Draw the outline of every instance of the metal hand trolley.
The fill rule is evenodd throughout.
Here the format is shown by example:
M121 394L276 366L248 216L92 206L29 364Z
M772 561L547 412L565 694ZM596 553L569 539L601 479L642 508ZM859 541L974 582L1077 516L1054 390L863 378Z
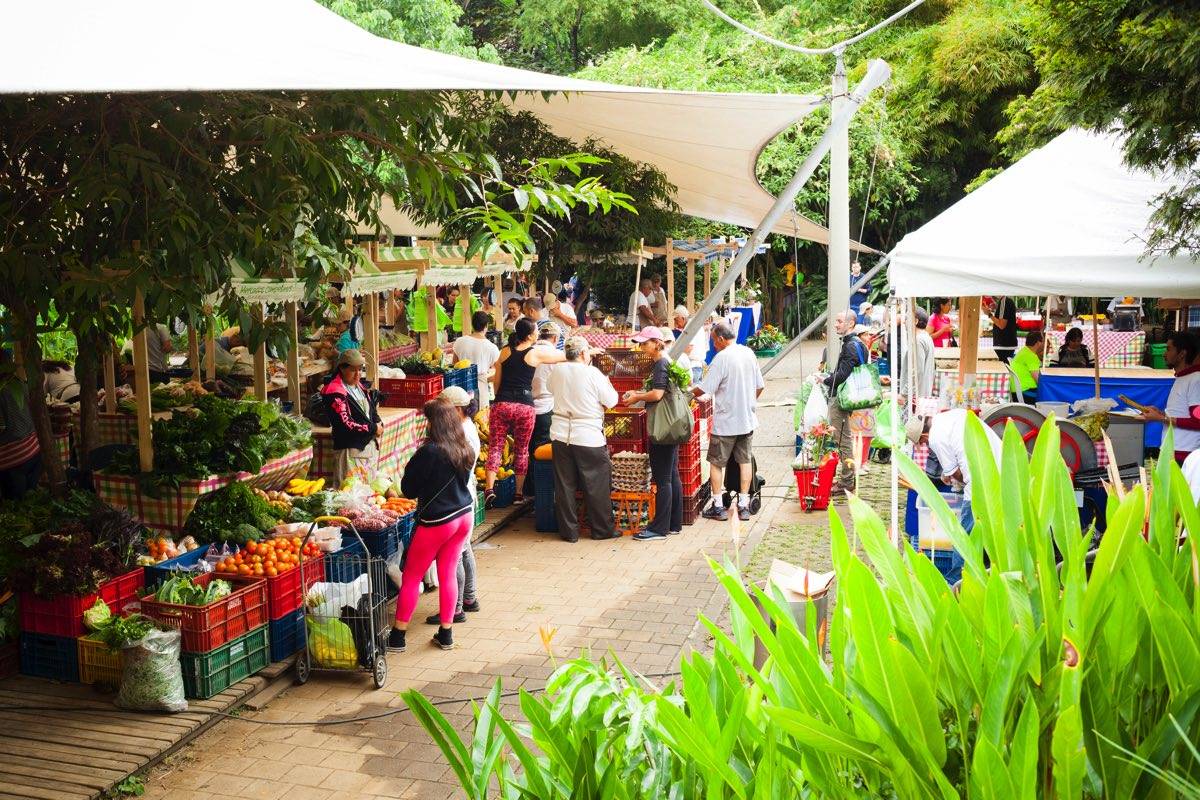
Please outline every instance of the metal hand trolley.
M375 688L382 688L387 678L386 650L388 586L386 558L373 556L357 529L348 518L325 515L314 520L304 538L306 544L320 523L330 522L343 528L343 548L337 552L325 554L323 582L334 584L351 583L366 575L366 592L354 606L342 606L337 616L316 614L308 602L310 584L308 570L301 570L302 602L305 614L302 638L303 646L297 655L296 678L299 684L306 683L313 671L363 671L372 675ZM338 644L335 654L339 660L355 663L352 667L315 666L310 644L308 625L310 617L326 622L338 620L350 629L353 641L349 645L342 639ZM355 536L348 547L344 542L347 529Z

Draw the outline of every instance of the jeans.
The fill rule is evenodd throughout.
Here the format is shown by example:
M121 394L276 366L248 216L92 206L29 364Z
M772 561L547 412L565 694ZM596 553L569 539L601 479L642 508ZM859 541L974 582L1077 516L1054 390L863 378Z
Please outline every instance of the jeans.
M657 489L655 515L647 529L662 534L682 531L683 497L682 487L678 467L678 445L658 444L651 442L649 446L650 465L653 479Z
M962 527L967 533L971 533L975 523L971 501L965 498L960 508L959 520Z
M464 602L473 604L477 601L476 578L476 563L469 535L463 547L462 555L456 569L456 580L458 591L458 596L456 604L456 613L463 611Z

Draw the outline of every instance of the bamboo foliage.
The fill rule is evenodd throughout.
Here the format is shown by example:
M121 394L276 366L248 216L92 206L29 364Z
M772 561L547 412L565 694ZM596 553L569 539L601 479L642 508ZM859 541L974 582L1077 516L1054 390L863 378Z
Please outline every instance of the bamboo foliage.
M981 423L972 416L966 433L977 525L968 535L920 469L901 455L899 469L929 504L966 559L960 590L953 592L925 555L893 548L878 514L856 497L849 504L858 553L839 515L830 513L831 545L839 589L831 615L827 651L818 648L813 610L801 629L783 598L746 585L731 565L711 564L731 603L728 631L705 619L715 641L712 654L692 653L683 659L678 679L659 685L623 667L583 658L564 664L551 678L544 695L521 692L521 724L506 722L499 711L499 685L478 709L469 749L417 692L404 697L450 760L469 797L482 799L493 785L503 798L865 798L1174 798L1177 787L1200 784L1193 743L1200 738L1200 557L1188 531L1200 531L1200 513L1178 466L1168 458L1121 500L1110 500L1107 532L1090 553L1091 531L1081 530L1069 473L1059 454L1057 426L1046 425L1029 456L1015 430L1006 430L998 469L987 450ZM751 661L756 638L770 655L760 670Z

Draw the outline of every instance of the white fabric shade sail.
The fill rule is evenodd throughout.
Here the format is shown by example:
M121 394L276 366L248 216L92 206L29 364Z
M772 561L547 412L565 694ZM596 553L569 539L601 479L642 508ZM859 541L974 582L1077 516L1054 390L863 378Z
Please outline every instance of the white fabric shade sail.
M678 188L677 200L685 214L752 227L760 221L774 199L756 182L755 165L760 149L774 137L809 113L822 102L817 96L734 94L665 91L584 81L500 66L421 49L375 37L310 0L108 0L43 0L8 4L0 12L0 94L106 92L270 90L492 90L559 93L546 100L536 94L521 94L509 102L540 117L558 134L577 140L594 138L627 157L652 163ZM774 231L827 244L829 231L799 214L787 214Z
M903 297L1009 295L1200 297L1200 263L1187 256L1145 255L1154 200L1171 186L1171 176L1133 169L1123 163L1120 134L1096 134L1073 128L1025 157L903 239L890 254L889 277L896 294Z

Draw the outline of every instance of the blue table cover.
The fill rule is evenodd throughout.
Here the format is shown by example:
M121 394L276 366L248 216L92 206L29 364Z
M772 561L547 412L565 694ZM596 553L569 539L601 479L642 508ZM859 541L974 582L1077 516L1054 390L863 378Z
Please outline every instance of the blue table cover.
M1123 394L1139 403L1164 409L1174 379L1158 377L1136 378L1112 377L1101 375L1100 395L1118 401L1117 410L1129 408L1118 400L1118 395ZM1094 381L1093 377L1052 375L1042 373L1038 388L1038 401L1069 402L1094 397ZM1145 425L1144 447L1160 447L1162 439L1162 425L1157 423Z
M740 312L740 324L737 331L737 343L744 345L750 336L757 332L759 326L755 325L755 310L753 306L734 306L730 310L736 312Z

